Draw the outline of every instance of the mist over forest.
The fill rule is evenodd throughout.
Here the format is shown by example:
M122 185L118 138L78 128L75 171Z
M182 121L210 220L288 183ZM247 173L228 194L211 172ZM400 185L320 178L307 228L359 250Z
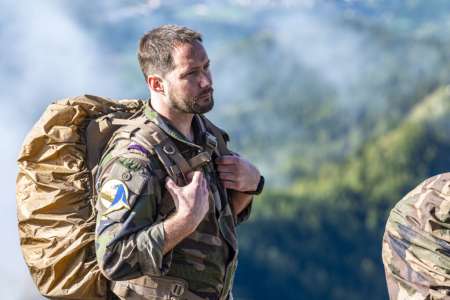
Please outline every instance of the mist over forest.
M240 260L234 288L235 300L266 299L388 299L381 257L381 241L385 222L391 208L407 192L426 178L450 170L450 2L445 0L409 0L399 1L377 0L328 0L141 1L57 1L31 2L0 0L0 57L0 100L0 131L14 146L5 148L2 163L8 171L1 175L7 198L2 208L8 213L2 224L8 232L4 256L15 257L9 262L2 262L2 268L12 275L0 284L0 297L11 299L41 299L30 287L25 292L11 291L11 286L30 286L30 280L19 252L14 198L15 160L24 136L49 103L58 99L84 94L93 94L115 98L149 98L136 58L137 41L143 33L160 24L173 23L189 26L201 32L210 58L215 90L215 109L208 116L230 134L232 148L259 166L266 179L266 191L255 200L251 219L240 227Z

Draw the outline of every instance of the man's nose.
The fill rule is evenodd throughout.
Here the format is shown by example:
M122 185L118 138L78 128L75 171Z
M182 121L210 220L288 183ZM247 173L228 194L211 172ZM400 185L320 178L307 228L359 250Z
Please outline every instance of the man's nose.
M212 86L212 81L211 74L208 72L202 72L202 74L200 80L200 88L204 89L205 88Z

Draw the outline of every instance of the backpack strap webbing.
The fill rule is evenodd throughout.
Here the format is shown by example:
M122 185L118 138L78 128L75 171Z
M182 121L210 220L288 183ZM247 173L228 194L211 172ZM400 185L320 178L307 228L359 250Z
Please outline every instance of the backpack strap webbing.
M123 126L123 130L128 133L118 133L118 137L122 135L128 135L131 140L141 145L150 153L156 155L169 176L178 184L187 184L186 176L190 172L198 169L211 161L214 151L219 156L232 153L226 147L227 134L213 125L209 120L202 116L199 116L200 131L204 133L202 142L205 150L190 159L185 159L181 154L172 140L161 128L154 123L148 120L130 119L112 119L111 124Z
M113 125L119 125L124 126L121 131L127 133L118 133L116 137L127 136L134 142L138 143L143 147L151 154L156 154L156 155L166 171L168 176L172 178L178 185L187 183L186 175L190 172L200 167L211 160L211 155L205 151L188 160L185 159L169 136L158 126L154 123L148 120L143 121L138 119L130 120L115 119L111 121Z
M229 137L227 133L216 126L208 119L204 116L201 117L201 118L207 130L211 132L217 140L217 149L219 153L220 157L222 155L232 155L233 153L229 150L227 146L227 142L229 141Z

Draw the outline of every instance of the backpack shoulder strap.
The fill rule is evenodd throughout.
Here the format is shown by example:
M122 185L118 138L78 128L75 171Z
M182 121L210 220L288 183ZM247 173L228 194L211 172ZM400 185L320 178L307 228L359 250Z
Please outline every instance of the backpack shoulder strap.
M163 166L168 176L172 178L177 184L182 185L187 183L186 177L187 173L197 169L210 162L214 151L219 156L233 154L226 146L226 141L228 141L228 135L222 130L215 126L208 120L204 117L200 117L200 126L205 127L201 130L206 133L204 144L205 151L204 151L189 159L184 158L170 137L158 126L154 123L148 120L138 119L111 119L113 125L123 126L115 134L115 140L125 138L142 146L151 155L156 155Z
M232 152L228 149L227 144L229 141L229 135L223 130L216 126L208 119L203 115L200 118L203 122L207 130L208 131L212 133L217 140L217 149L220 155L220 156L225 155L232 155Z
M122 126L115 134L112 144L116 144L121 140L125 139L137 144L144 148L149 157L156 156L163 166L168 176L172 178L178 184L186 184L186 174L192 170L191 164L183 157L177 147L166 133L154 123L143 118L143 119L138 118L125 120L123 119L114 119L110 121L114 125ZM161 172L156 175L162 177ZM165 178L158 178L161 180Z

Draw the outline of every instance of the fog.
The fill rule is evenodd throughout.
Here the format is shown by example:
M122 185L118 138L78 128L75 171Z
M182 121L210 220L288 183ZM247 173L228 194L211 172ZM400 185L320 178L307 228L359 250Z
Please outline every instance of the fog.
M114 70L108 67L108 62L102 58L102 47L75 21L64 7L60 6L59 1L9 1L1 0L0 5L0 62L0 102L2 107L0 111L0 132L3 139L1 146L1 164L4 171L0 173L0 180L4 198L0 205L0 211L4 214L0 221L0 226L4 232L2 243L0 264L2 272L0 283L0 299L31 299L37 295L21 255L18 240L17 219L15 211L15 177L17 173L16 161L21 143L29 129L50 102L58 99L85 93L104 95L114 95L120 89Z

